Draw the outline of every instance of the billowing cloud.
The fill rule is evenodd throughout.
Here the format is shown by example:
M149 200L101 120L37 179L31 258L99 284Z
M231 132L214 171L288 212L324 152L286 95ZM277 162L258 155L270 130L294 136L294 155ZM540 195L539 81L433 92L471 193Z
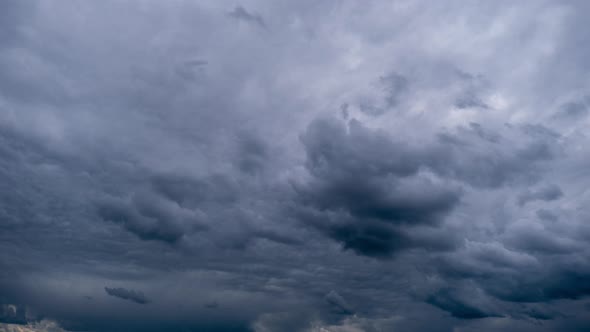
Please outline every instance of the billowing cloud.
M382 133L375 133L353 120L347 127L337 121L319 120L311 124L302 139L307 151L307 167L311 176L311 181L297 188L302 201L301 215L307 222L341 243L344 247L369 256L388 256L399 250L416 246L427 246L439 244L413 236L410 230L412 226L435 225L457 204L461 191L451 185L439 184L417 173L425 163L425 152L392 141Z

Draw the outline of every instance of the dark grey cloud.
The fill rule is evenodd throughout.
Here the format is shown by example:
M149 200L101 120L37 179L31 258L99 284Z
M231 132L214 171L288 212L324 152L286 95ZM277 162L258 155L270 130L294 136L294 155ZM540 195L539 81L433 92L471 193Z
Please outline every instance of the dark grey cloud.
M104 287L105 291L108 295L131 301L140 304L146 304L150 302L143 293L139 291L131 290L123 288L114 288Z
M262 17L259 14L253 13L248 12L244 7L240 6L236 6L233 10L228 13L229 16L239 20L243 20L254 24L266 29L266 24Z
M312 123L302 138L307 154L307 167L312 177L309 182L296 189L302 202L301 216L311 225L343 244L344 248L375 257L388 256L404 248L430 246L411 235L408 229L416 225L436 225L458 202L461 191L451 186L443 186L417 176L424 158L421 152L403 144L397 144L381 133L374 133L353 119L347 126L335 120L322 119Z

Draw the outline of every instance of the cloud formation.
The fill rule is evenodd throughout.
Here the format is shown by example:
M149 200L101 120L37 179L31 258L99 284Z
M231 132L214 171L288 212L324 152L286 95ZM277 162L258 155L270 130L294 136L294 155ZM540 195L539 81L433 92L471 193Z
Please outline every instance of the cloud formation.
M149 301L142 292L127 289L123 288L114 288L104 287L105 291L108 295L131 301L140 304L144 304L149 303Z
M584 75L588 67L587 2L520 1L471 4L452 0L437 2L417 0L357 2L353 1L200 1L112 0L66 4L45 0L21 1L7 0L0 11L0 313L1 329L91 331L500 331L585 331L589 329L590 263L589 191L588 82Z

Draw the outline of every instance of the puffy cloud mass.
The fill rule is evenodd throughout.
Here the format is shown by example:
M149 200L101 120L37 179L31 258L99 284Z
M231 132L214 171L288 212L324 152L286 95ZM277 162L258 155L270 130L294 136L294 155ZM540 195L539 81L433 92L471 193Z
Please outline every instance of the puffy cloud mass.
M165 1L147 0L76 2L4 0L0 8L0 331L485 331L585 331L590 329L590 254L589 163L590 86L586 78L590 55L586 1L552 1L486 2L401 0L397 1Z

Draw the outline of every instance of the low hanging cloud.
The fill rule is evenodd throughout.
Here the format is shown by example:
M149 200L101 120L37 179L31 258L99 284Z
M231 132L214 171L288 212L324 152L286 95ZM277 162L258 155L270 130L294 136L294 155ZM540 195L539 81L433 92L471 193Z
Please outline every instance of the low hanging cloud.
M128 289L124 288L114 288L104 287L105 291L108 295L140 304L146 304L150 302L142 292Z

